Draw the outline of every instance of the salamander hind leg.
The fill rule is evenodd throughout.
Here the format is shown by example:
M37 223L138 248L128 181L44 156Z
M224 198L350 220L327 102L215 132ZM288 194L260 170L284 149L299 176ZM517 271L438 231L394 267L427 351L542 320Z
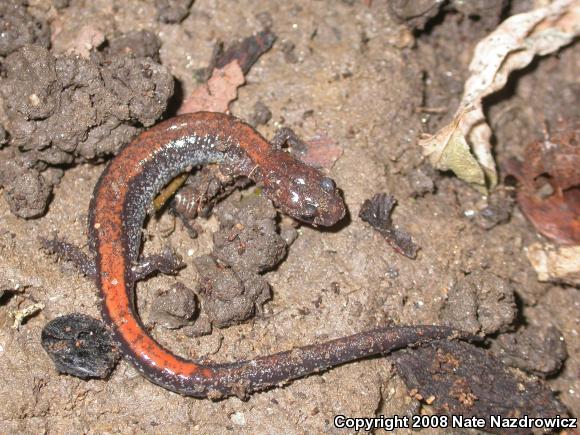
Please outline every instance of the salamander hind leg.
M174 275L181 269L185 267L182 257L175 252L169 247L165 247L161 254L156 254L140 258L138 262L130 268L135 282L146 278L154 274L159 273L167 275Z

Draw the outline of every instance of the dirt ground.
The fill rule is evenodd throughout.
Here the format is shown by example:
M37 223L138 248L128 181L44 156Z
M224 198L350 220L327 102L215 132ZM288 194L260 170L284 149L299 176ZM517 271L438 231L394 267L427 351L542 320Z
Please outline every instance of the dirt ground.
M439 13L421 29L410 30L394 20L384 1L254 1L196 0L182 23L160 23L151 2L135 0L72 0L67 8L55 9L49 1L31 0L29 12L48 21L52 32L52 53L61 54L89 23L109 36L144 29L154 31L161 40L160 61L180 83L181 95L188 95L195 86L194 71L207 66L216 40L231 42L270 26L279 39L253 67L232 108L233 115L249 120L259 100L271 110L273 119L259 130L268 138L281 126L290 126L304 139L322 132L335 140L344 151L329 172L343 191L349 211L348 221L334 231L322 231L302 225L282 264L266 274L274 297L254 319L192 339L179 331L155 327L152 335L179 354L193 358L207 356L219 361L245 359L350 334L383 324L447 324L496 337L522 329L557 327L569 354L562 369L546 380L573 416L580 416L580 295L574 287L538 282L523 249L541 238L517 208L505 203L511 219L488 229L476 216L486 199L450 174L436 173L423 162L417 139L422 132L432 132L451 118L459 100L474 44L495 26L503 16L531 9L533 1L515 1L501 12L473 15L454 7ZM39 237L56 233L86 248L86 220L90 196L104 165L84 163L68 168L54 190L47 214L27 221L13 215L4 197L0 200L0 280L7 291L0 300L0 433L161 433L340 433L332 424L333 415L363 416L404 414L414 403L388 356L347 364L253 396L247 401L231 398L217 402L187 398L157 387L140 376L128 363L122 360L108 380L84 380L58 374L40 343L40 331L51 318L78 311L100 319L99 302L94 283L80 275L70 264L57 262L40 250ZM559 118L580 119L579 93L580 48L577 44L536 62L512 80L507 91L492 100L487 114L495 131L497 159L519 154L528 141L542 137L544 122L555 123ZM167 215L149 221L146 251L157 252L168 242L184 257L187 267L176 276L157 276L137 285L141 316L147 322L157 291L178 282L194 287L197 277L192 257L211 252L217 218L198 219L202 232L192 240L179 222ZM398 254L357 215L364 200L384 190L399 200L392 219L410 234L421 248L415 261ZM16 330L10 313L39 302L45 307ZM543 342L533 342L528 353L542 352ZM162 236L167 225L176 227L169 237ZM472 288L469 301L462 297L465 288Z

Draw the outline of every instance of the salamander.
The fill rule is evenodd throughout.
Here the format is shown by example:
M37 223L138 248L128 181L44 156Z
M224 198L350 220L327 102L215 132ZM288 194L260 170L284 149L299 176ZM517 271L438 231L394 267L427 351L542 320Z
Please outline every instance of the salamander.
M187 396L216 399L232 395L241 397L343 363L429 340L463 335L449 328L433 326L384 327L319 344L312 345L249 360L224 363L195 362L176 355L156 342L146 331L139 317L134 300L135 278L132 268L139 256L142 226L156 194L177 175L200 165L217 163L234 176L247 177L261 186L263 191L282 212L314 226L332 226L345 216L345 205L334 181L317 170L301 162L279 147L273 147L254 129L240 120L225 114L204 112L181 115L163 122L144 132L121 150L105 169L95 188L89 211L90 245L96 256L96 282L102 298L102 316L111 329L122 353L146 378L165 388Z

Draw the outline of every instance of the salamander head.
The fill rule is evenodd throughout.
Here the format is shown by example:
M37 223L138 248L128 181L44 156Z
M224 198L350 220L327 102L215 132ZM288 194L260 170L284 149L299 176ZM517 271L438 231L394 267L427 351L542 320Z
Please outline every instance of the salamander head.
M276 206L286 214L299 220L315 226L333 226L345 216L345 205L340 192L331 178L324 176L317 170L300 162L284 166L286 176L282 176L277 172L270 172L263 181L264 192L273 200Z

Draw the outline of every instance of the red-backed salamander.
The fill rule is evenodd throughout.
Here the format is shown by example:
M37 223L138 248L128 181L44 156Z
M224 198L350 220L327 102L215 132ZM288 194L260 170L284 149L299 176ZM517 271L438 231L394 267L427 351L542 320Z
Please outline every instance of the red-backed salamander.
M141 134L118 153L105 170L96 186L90 208L89 229L92 249L96 252L97 284L101 292L103 318L111 328L123 354L148 379L165 388L184 395L215 399L232 395L244 397L251 393L346 362L426 341L466 335L445 327L427 326L385 327L319 344L299 348L251 360L228 363L199 363L179 357L157 343L145 330L139 318L134 301L135 280L131 268L137 261L140 252L142 226L156 194L177 175L196 166L212 163L222 164L233 176L245 176L262 186L264 192L284 213L313 225L332 226L345 215L345 205L332 179L324 176L317 170L304 164L283 150L273 147L253 128L231 116L217 113L196 113L181 115L161 123Z

